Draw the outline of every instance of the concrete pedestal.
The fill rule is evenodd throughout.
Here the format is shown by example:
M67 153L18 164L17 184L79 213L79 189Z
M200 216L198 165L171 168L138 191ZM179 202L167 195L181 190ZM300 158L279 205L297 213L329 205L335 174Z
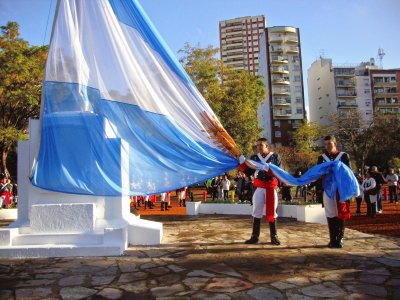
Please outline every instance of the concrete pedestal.
M76 256L99 256L122 255L129 245L149 245L160 244L163 232L161 223L144 220L130 213L130 200L128 196L114 197L92 196L67 194L48 191L34 187L29 180L30 171L39 140L39 120L30 120L30 137L29 141L20 141L18 145L18 180L19 196L17 221L4 228L0 228L0 257L53 257ZM124 186L129 184L127 174L121 174ZM121 165L125 161L127 153L121 152ZM128 172L126 168L120 168ZM120 147L124 147L123 142Z

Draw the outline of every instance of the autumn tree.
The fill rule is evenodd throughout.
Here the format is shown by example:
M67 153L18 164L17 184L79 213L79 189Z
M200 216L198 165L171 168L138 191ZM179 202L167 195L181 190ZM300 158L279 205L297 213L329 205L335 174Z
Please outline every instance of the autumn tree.
M17 141L25 137L29 118L38 118L40 110L40 98L42 86L42 81L47 53L47 46L40 47L31 46L24 40L19 37L19 27L17 23L13 22L8 22L6 26L0 26L1 31L0 42L0 141L0 145L2 168L5 173L9 175L7 164L7 159L9 151L15 146Z
M400 121L399 114L388 114L376 113L370 131L370 148L365 161L370 165L374 165L379 166L381 170L387 169L389 167L396 167L390 165L397 160L394 158L400 158Z
M182 55L180 61L189 75L211 107L219 119L222 124L238 145L244 154L250 154L254 140L259 137L261 131L258 127L257 111L259 103L265 98L265 87L260 77L252 75L245 71L239 71L224 67L221 61L215 57L219 50L210 46L204 49L186 44L184 48L178 52Z
M327 133L326 128L320 125L316 122L312 122L308 123L306 118L301 125L293 132L292 137L292 142L298 152L312 152L318 148L317 141L321 139Z

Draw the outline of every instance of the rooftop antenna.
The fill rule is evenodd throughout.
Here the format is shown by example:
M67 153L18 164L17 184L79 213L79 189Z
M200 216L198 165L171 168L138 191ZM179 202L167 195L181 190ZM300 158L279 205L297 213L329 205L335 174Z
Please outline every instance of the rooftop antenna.
M379 64L380 68L383 68L382 63L383 58L385 55L384 49L380 48L378 50L378 54Z

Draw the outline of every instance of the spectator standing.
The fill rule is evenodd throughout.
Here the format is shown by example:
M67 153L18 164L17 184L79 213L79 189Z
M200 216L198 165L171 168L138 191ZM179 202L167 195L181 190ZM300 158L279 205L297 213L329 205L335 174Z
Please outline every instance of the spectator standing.
M360 194L360 195L356 197L355 198L357 207L355 216L360 216L361 214L361 204L363 199L363 197L365 202L365 198L363 194L363 192L360 193ZM356 177L358 185L359 185L360 191L364 191L363 190L363 177L361 174L357 174Z
M362 189L364 197L364 199L367 205L367 216L375 217L376 215L376 208L377 194L376 183L375 179L371 176L371 171L366 171L365 176L366 176L362 184Z
M282 200L291 202L292 200L291 186L289 186L284 183L283 182L281 188L282 196Z
M216 176L212 181L211 186L212 184L212 201L215 201L215 199L219 200L219 192L221 181L219 176Z
M228 194L230 187L230 180L229 180L227 175L224 175L224 177L221 182L221 184L223 192L223 196L224 200L228 200Z
M296 186L296 189L295 196L297 199L298 195L301 197L303 196L303 188L304 190L303 186ZM302 172L301 171L297 171L294 177L296 178L300 178L302 176Z
M398 201L397 187L398 183L398 176L394 173L394 169L390 168L392 169L389 169L389 173L386 175L385 180L387 182L389 191L389 197L390 203L391 203L395 202L397 205Z
M382 213L383 209L382 204L382 183L383 185L385 183L385 179L382 174L378 171L378 167L376 166L372 166L371 169L371 177L375 179L376 185L377 199L376 203L377 209L377 213Z

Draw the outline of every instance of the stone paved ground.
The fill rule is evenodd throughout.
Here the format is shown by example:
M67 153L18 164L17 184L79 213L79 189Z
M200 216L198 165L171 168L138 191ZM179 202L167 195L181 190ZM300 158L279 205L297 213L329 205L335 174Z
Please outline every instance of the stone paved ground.
M279 234L282 242L282 246L272 246L268 241L267 225L263 223L261 244L246 245L242 242L249 237L251 222L249 217L207 215L191 217L181 216L149 216L145 218L164 222L164 238L161 246L145 247L132 247L121 257L0 260L0 299L273 299L400 299L400 239L367 234L347 229L345 249L329 249L325 247L327 240L327 229L325 225L300 223L289 219L279 219Z

